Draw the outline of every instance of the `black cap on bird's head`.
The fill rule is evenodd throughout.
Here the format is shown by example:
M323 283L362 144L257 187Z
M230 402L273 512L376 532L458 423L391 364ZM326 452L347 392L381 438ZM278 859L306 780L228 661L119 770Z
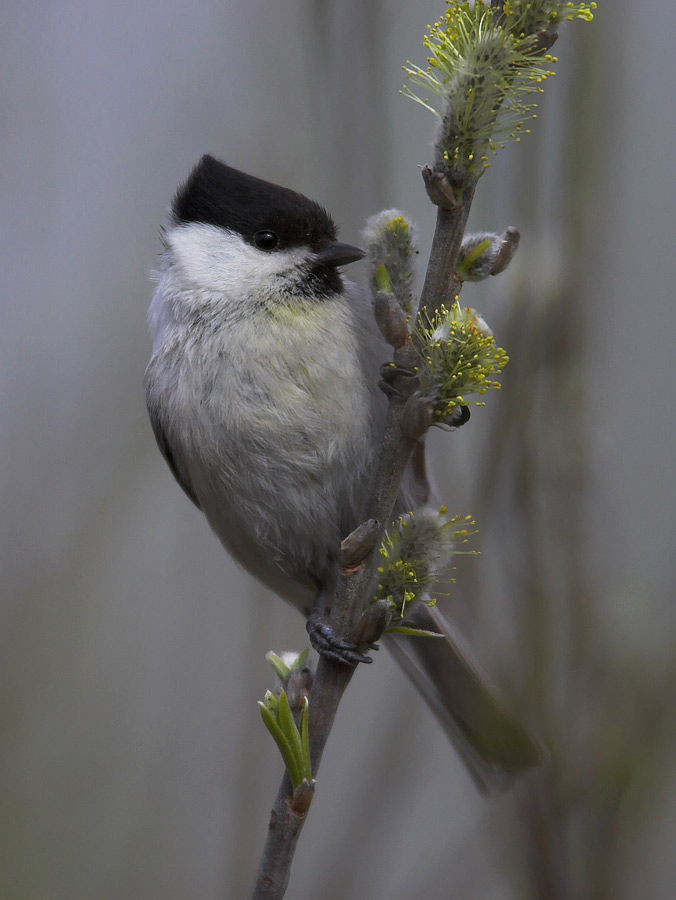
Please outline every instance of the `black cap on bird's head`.
M284 250L304 246L309 247L315 254L315 263L321 266L333 267L355 261L365 256L361 249L336 242L337 228L330 215L321 205L290 189L278 186L235 169L206 154L194 168L185 183L179 187L172 204L173 217L177 224L200 223L213 225L240 234L244 240L264 251Z

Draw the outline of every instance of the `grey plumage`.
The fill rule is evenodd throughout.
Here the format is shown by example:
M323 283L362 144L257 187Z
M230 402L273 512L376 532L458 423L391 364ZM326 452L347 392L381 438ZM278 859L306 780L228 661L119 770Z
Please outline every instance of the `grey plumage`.
M144 383L148 408L158 445L180 485L202 511L224 546L251 574L308 615L318 590L334 583L340 540L362 521L387 404L378 386L380 364L388 359L388 349L378 331L367 293L338 275L337 265L358 257L355 249L336 243L335 227L325 210L300 195L254 179L206 157L179 190L164 237L165 248L149 318L154 344ZM498 788L512 771L534 764L538 751L526 732L510 719L450 639L446 646L461 696L454 714L453 686L430 690L431 678L441 678L438 654L427 668L424 646L435 641L419 639L413 648L404 640L394 650L437 713L462 753L480 788ZM416 507L426 495L422 447L403 484L400 506L405 509ZM507 735L511 746L509 759L499 759ZM470 725L475 712L479 727Z

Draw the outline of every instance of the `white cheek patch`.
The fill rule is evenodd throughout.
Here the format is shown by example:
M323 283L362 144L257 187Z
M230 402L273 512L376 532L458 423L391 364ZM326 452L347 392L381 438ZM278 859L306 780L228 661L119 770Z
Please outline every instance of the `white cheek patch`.
M273 289L276 280L297 277L297 267L309 259L309 248L267 252L257 249L245 241L239 234L211 225L200 223L186 223L167 230L166 239L172 253L174 265L186 282L199 288L236 296L264 293Z

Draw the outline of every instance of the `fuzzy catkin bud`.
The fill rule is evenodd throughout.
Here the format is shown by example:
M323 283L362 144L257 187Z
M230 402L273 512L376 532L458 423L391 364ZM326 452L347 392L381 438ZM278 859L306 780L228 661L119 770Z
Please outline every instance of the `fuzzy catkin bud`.
M435 144L434 170L444 176L455 190L476 181L490 164L488 156L509 141L518 141L530 130L526 125L536 116L533 98L542 91L542 82L553 73L549 67L555 60L546 53L555 40L560 23L577 18L591 20L596 3L575 3L568 0L507 0L500 4L484 0L447 0L447 10L430 29L424 41L428 64L426 70L410 62L404 68L410 83L401 91L435 114L440 119Z
M460 518L447 519L445 508L438 510L422 506L413 513L399 517L386 534L380 549L382 560L378 570L378 583L374 601L387 600L395 622L404 618L407 609L424 598L430 585L447 576L456 539L464 542L470 524L474 524L470 516L463 520L463 527L460 532L456 526Z
M421 358L418 374L421 393L432 400L434 405L433 413L434 425L456 426L455 409L471 405L483 405L483 400L473 399L477 395L482 396L490 389L497 389L501 385L490 377L498 374L509 361L505 351L495 345L491 330L481 315L468 307L461 308L457 302L449 309L442 305L435 313L418 323L417 334Z
M411 312L414 303L412 289L414 272L413 261L417 253L415 229L402 212L396 209L387 209L373 216L368 219L362 233L362 237L366 248L369 264L370 285L374 295L379 291L393 294L405 312Z
M462 281L480 281L492 275L497 275L506 269L514 255L518 246L520 236L517 229L510 227L501 235L485 232L479 232L466 235L461 246L457 268L458 278Z

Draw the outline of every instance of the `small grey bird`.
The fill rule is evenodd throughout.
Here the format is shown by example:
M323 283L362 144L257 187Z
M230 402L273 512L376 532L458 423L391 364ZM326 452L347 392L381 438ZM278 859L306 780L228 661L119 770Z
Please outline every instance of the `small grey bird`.
M338 268L363 257L361 249L337 241L336 224L321 206L298 193L248 175L206 155L175 194L166 228L158 284L148 314L154 349L145 376L147 406L158 446L182 489L202 511L225 548L250 573L309 617L318 594L330 592L337 576L340 541L362 521L386 410L386 399L378 386L381 365L391 353L375 325L370 295L343 277ZM448 640L391 636L387 644L440 718L481 790L492 791L504 786L516 772L536 764L541 754L536 743L495 697L435 609L419 604L413 613L417 627L446 632ZM420 505L422 494L410 472L401 491L400 507L406 511Z

